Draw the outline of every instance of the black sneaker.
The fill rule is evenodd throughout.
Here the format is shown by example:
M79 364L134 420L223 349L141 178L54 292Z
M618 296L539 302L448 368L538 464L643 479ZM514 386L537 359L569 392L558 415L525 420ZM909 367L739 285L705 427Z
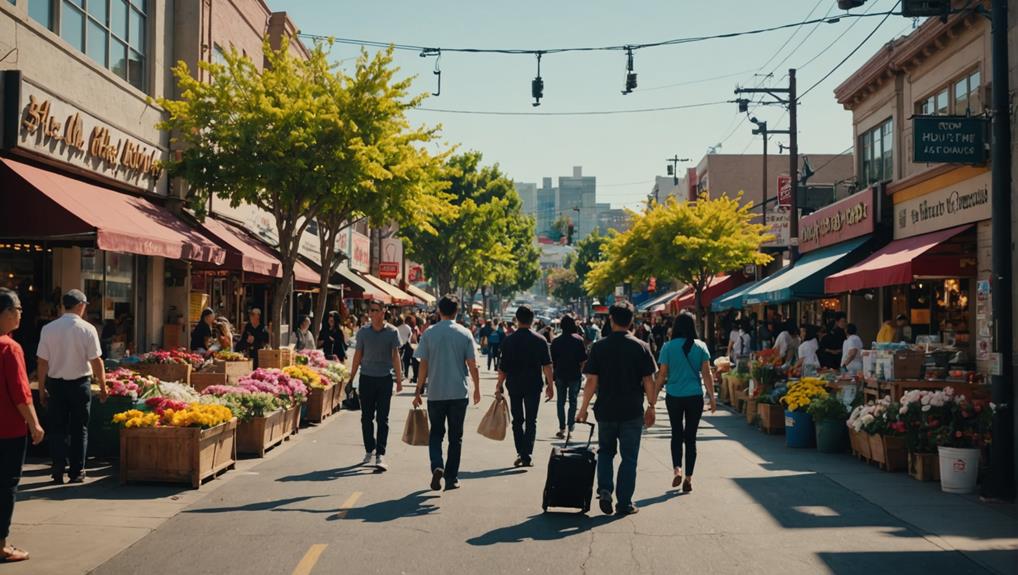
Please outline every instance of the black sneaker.
M532 459L529 457L525 458L522 458L522 466L525 467L533 467L534 465Z
M516 468L524 466L524 461L523 457L517 457L513 464L513 467Z
M458 489L460 487L460 483L458 479L454 479L450 481L448 479L446 482L445 489L446 491Z
M620 506L617 511L617 515L623 516L636 514L639 512L639 508L634 504L630 504L626 506Z
M613 511L612 495L606 490L602 490L598 492L599 506L602 513L606 515L611 515Z
M69 476L68 483L80 484L85 482L86 474L84 471L79 474L74 476Z
M555 437L559 439L563 439L566 437L566 433L564 429L560 429L555 435Z
M430 486L432 490L437 491L441 490L441 481L443 477L445 471L441 468L437 468L433 470L433 474Z
M62 474L60 475L51 475L52 482L57 485L61 485L65 483L63 475Z

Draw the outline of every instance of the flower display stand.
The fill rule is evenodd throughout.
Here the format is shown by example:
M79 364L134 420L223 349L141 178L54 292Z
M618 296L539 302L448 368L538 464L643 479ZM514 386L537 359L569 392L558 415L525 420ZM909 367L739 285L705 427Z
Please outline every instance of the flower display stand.
M190 375L190 381L191 385L196 391L201 392L208 387L215 385L226 385L228 381L227 374L225 373L195 372Z
M757 403L757 411L761 430L768 434L772 434L783 433L785 428L784 415L784 409L778 405Z
M918 453L909 451L908 454L908 473L911 477L920 481L940 481L940 476L939 457L937 453Z
M864 461L870 461L870 450L869 435L862 431L856 431L853 429L848 429L849 434L850 444L853 455Z
M238 423L235 418L212 428L183 427L125 428L120 431L120 483L138 481L188 483L195 489L199 488L202 482L234 467L236 462L236 434Z
M279 349L264 349L258 350L258 366L261 368L272 368L281 369L293 365L293 353L291 349L287 348Z
M174 382L179 382L190 386L190 378L192 371L192 366L188 364L176 363L137 363L128 365L128 368L141 374L155 377L161 381Z
M263 458L266 451L279 444L292 433L292 414L288 414L285 409L279 409L274 412L265 416L251 418L238 422L236 436L237 452L244 454L253 454Z
M334 384L323 388L311 388L307 402L306 420L313 423L320 423L327 417L333 413L335 401L335 391L339 386Z
M227 361L215 360L207 371L211 373L217 373L226 374L228 384L235 384L240 378L249 374L254 370L252 360L238 361Z
M903 437L876 435L868 435L870 451L870 459L882 469L889 472L905 471L907 467L907 452Z

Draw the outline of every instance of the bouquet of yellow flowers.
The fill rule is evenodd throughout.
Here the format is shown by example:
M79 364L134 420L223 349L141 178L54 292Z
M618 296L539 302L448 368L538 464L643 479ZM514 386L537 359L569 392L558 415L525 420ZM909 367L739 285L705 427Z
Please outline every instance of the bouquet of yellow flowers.
M159 423L160 416L153 412L144 412L136 409L132 409L127 411L115 414L113 418L113 423L121 424L126 428L156 427Z
M283 372L289 376L301 380L307 386L311 388L324 388L325 385L320 374L310 367L306 365L294 365L283 368Z
M233 419L233 413L227 406L215 404L196 404L189 404L184 410L178 410L168 409L164 411L161 421L163 425L177 427L192 427L211 428Z
M812 402L814 398L825 398L828 394L822 379L813 377L807 377L789 384L787 393L780 400L786 407L790 411L795 411L804 410Z

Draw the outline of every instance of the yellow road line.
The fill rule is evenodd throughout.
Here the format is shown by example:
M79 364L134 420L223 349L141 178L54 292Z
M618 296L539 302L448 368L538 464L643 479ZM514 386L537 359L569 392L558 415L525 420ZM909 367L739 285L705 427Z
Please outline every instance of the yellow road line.
M309 575L315 566L321 554L327 546L327 544L313 544L309 549L293 571L291 575Z
M336 517L341 518L345 518L347 514L348 510L352 508L363 494L362 492L354 492L348 498L340 507Z

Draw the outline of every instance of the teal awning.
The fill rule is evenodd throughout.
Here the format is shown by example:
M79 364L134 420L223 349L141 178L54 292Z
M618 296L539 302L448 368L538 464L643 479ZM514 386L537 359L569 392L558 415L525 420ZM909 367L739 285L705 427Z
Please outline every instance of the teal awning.
M671 290L657 296L651 298L637 306L637 311L642 312L647 311L656 305L661 304L666 304L677 297L682 290Z
M785 270L757 284L743 295L745 305L762 304L773 304L802 299L815 299L826 297L824 281L827 276L842 271L859 260L858 249L869 240L867 236L804 254L793 266L786 267Z
M721 312L733 309L741 309L747 304L744 300L746 294L756 286L758 286L784 273L792 268L788 267L780 270L773 275L755 282L751 282L740 286L726 293L715 299L711 304L710 312Z

